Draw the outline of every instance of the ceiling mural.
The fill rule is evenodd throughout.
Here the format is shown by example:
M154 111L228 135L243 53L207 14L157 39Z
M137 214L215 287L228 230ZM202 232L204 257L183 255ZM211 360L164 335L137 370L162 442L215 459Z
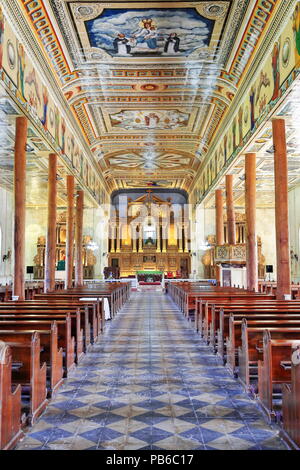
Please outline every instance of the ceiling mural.
M78 5L78 2L70 2L70 8L84 49L89 52L92 58L98 56L92 53L94 49L99 49L103 56L131 59L155 57L160 58L179 56L185 57L195 54L203 53L203 48L215 47L216 38L221 34L224 21L230 2L211 4L207 2L194 2L193 8L184 8L184 2L150 3L146 8L145 3L128 2L125 9L123 3L87 3Z
M187 126L189 119L189 114L186 114L177 110L169 109L171 110L158 110L154 109L150 111L136 110L123 110L119 113L110 114L110 123L113 128L119 128L127 130L160 130L175 129Z
M175 54L182 55L188 55L198 48L209 45L213 29L213 21L203 18L193 9L154 9L147 11L147 19L143 9L117 10L105 9L102 14L95 19L86 22L86 27L91 47L97 47L103 49L112 56L142 56L146 57L150 54L156 57L164 55L171 56Z
M37 68L27 59L23 68L23 53L12 36L6 45L5 72L9 72L15 85L17 99L25 98L27 111L36 111L42 127L56 142L62 154L70 157L72 166L96 195L98 190L97 172L92 171L89 160L83 158L77 137L83 140L103 178L107 190L111 192L120 188L143 188L153 186L193 190L193 199L199 201L246 141L257 123L265 104L280 98L283 84L292 72L295 46L291 31L277 43L270 55L267 48L293 0L217 0L157 2L116 1L104 2L96 0L10 0L10 5L14 7L14 25L29 39L29 34L23 23L19 22L19 16L25 16L27 26L34 35L25 47L38 57L38 52L31 46L36 43L44 61L42 73L59 84L60 103L64 103L65 113L60 114L56 98L38 78ZM250 78L249 68L253 60L263 63L260 53L270 58L268 65L256 79ZM252 80L248 98L238 96L244 83ZM72 134L65 123L67 117L76 122L78 131ZM230 116L236 107L236 116Z

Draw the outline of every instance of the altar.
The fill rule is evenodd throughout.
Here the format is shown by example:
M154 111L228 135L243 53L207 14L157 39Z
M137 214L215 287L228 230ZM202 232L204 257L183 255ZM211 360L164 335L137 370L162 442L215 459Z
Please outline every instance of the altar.
M137 274L137 280L140 285L149 284L156 285L160 285L162 281L163 277L163 272L155 270L140 270L142 271L137 271L136 276Z
M110 228L108 251L108 266L119 268L121 277L130 277L135 276L137 272L144 274L151 271L153 275L164 272L172 273L174 278L179 271L183 277L188 277L191 269L191 260L189 230L189 221L183 210L186 200L182 195L174 194L174 206L171 196L166 197L163 192L155 194L150 190L133 199L129 195L123 196L123 205L119 207L119 200L117 200Z

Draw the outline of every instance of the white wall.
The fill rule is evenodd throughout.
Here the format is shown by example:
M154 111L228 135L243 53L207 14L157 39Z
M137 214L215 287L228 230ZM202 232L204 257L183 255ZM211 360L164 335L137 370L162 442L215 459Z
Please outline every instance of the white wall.
M203 205L200 205L196 207L195 219L193 222L192 220L192 265L191 269L192 273L196 270L196 278L204 278L204 266L202 262L202 258L206 251L203 247L204 247L207 241L207 236L215 233L215 209L205 209ZM197 253L195 257L193 253Z
M34 258L37 254L37 245L38 237L43 236L46 238L47 230L47 209L39 207L40 208L26 208L26 226L25 237L26 241L25 258L25 266L35 266ZM26 278L30 280L30 275L25 274Z
M300 241L299 235L300 231L300 212L299 208L300 204L300 185L289 192L289 221L290 243L290 248L294 253L298 255L299 261L293 259L291 262L291 280L295 282L300 282Z
M87 235L91 236L98 247L94 252L94 254L97 258L97 262L95 266L95 278L99 279L103 277L103 269L107 264L108 240L108 226L107 217L105 217L102 208L92 209L84 209L83 230L83 236Z
M260 208L256 210L257 222L257 235L261 237L262 243L262 253L265 257L265 265L273 265L273 273L270 278L276 280L276 243L275 220L275 208L265 209ZM269 279L269 276L266 277Z
M13 194L3 188L0 188L0 209L1 215L0 219L1 235L0 277L0 284L12 283L13 265ZM3 255L7 254L8 250L12 251L11 252L11 259L3 262Z

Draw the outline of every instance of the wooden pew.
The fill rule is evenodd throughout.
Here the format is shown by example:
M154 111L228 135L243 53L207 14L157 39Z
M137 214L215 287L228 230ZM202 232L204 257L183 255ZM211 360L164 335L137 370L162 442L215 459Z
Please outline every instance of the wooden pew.
M64 319L56 321L58 332L58 347L63 349L64 367L64 375L67 376L70 371L75 367L75 337L71 333L71 318L70 314L67 314ZM5 320L0 321L0 335L2 330L9 330L24 331L28 330L43 331L47 331L51 330L53 320L34 320L26 319L24 320Z
M186 317L189 317L189 310L196 310L197 300L217 301L226 299L229 300L241 299L242 300L248 298L260 300L264 298L269 299L275 299L275 295L269 295L251 292L245 290L233 288L206 287L204 286L193 286L190 282L188 286L182 285L177 285L172 288L173 298Z
M1 332L0 338L5 339L5 341L11 348L13 364L12 377L12 383L16 385L21 384L21 391L22 406L27 416L28 423L32 425L44 410L48 402L47 398L46 377L46 362L41 366L40 353L41 355L40 334L36 331L28 335L12 330L5 333Z
M2 341L0 341L0 450L7 450L12 449L23 436L23 432L21 429L21 385L17 385L13 390L12 383L12 352L10 346Z
M88 300L87 303L95 303L96 307L96 312L98 324L98 334L104 330L105 322L104 309L102 300L102 297L97 294L90 294L92 293L87 294L71 293L63 291L56 292L47 294L39 294L34 296L34 301L48 301L52 303L54 301L58 303L62 302L69 302L73 304L78 303L79 305L86 302L83 298L87 298L89 299L93 298L95 300Z
M197 301L197 305L195 321L195 328L205 340L212 339L218 330L220 323L220 316L221 312L234 312L238 313L252 311L256 311L257 309L277 308L284 308L297 310L297 307L300 311L300 301L293 301L271 300L266 298L258 299L249 298L230 300L225 299L211 302L212 301L203 301L199 299Z
M300 450L300 373L300 349L298 345L296 346L292 346L290 354L291 356L291 383L284 383L282 386L282 428L281 435L293 449Z
M71 335L75 337L76 362L78 363L83 357L90 344L90 325L86 317L86 312L81 312L75 309L74 313L70 313L69 309L57 310L47 310L35 308L27 308L1 309L0 307L0 326L2 321L15 320L26 320L47 321L51 322L54 320L64 320L68 314L71 322Z
M242 320L236 320L232 314L229 321L229 336L226 342L226 365L232 374L236 374L238 353L238 349L242 344ZM271 331L276 335L278 332L291 330L299 334L300 330L300 320L288 319L280 320L276 319L266 320L257 317L252 320L247 320L247 327L251 332L251 329L257 329L257 335L254 341L258 341L259 334L261 333L261 341L262 339L263 330L267 329ZM249 339L249 330L248 332L248 341Z
M283 320L287 319L296 320L300 320L300 306L295 309L284 307L284 308L273 306L267 307L269 308L261 307L250 308L250 310L240 310L225 314L223 310L220 311L219 320L219 327L216 333L213 331L208 340L211 345L220 357L223 359L225 355L228 339L230 336L230 322L234 316L235 321L241 321L244 317L248 320Z
M291 329L282 332L282 338L274 339L274 334L266 329L263 334L263 360L258 360L258 395L260 403L270 419L277 416L281 410L282 400L282 383L291 383L291 369L290 364L287 368L285 365L286 361L290 361L290 355L291 347L300 347L300 331L296 332Z
M64 299L57 300L53 299L47 300L16 301L4 302L0 303L0 316L2 311L7 312L8 310L15 314L14 310L24 310L21 312L25 314L25 310L29 312L54 313L60 314L64 312L76 313L79 309L81 316L81 322L84 326L85 346L87 349L91 342L96 342L101 331L101 317L97 313L98 309L98 305L97 301L81 302L72 301Z
M47 364L47 388L49 397L53 396L59 387L62 385L64 372L63 365L63 349L58 347L58 334L57 321L52 321L50 329L39 330L40 340L42 350L41 355L41 360ZM22 330L20 333L15 330L13 330L15 334L21 335L21 338L25 338L28 335L32 335L35 330ZM7 334L7 330L2 330L0 324L0 339L5 340Z
M262 346L263 338L263 334L265 330L265 326L248 327L246 318L242 319L241 342L241 346L238 347L238 378L245 388L247 392L257 395L258 385L258 360L261 360L263 351ZM272 328L272 333L274 338L281 337L285 330L281 328ZM297 336L299 334L297 330L296 332Z

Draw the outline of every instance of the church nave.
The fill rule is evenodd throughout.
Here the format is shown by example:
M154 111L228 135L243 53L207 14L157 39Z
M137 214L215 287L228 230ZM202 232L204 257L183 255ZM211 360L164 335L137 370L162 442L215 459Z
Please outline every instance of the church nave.
M73 450L95 449L104 450L171 449L184 450L246 450L251 449L280 450L287 449L277 435L278 431L267 424L254 401L249 398L235 379L231 377L225 368L202 341L169 297L162 293L146 291L134 293L100 338L59 391L37 423L29 430L24 440L19 443L16 449Z

